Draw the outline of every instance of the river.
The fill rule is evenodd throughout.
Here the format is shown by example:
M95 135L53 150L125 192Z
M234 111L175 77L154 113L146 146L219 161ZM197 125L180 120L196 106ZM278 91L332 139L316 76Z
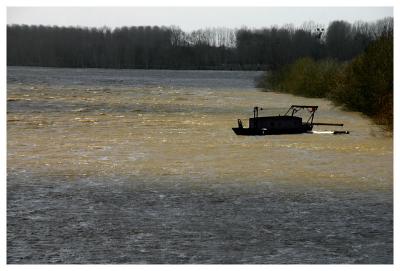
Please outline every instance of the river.
M7 263L295 263L393 263L393 138L361 114L343 111L326 100L305 98L271 92L263 92L254 87L254 80L261 72L74 69L7 67ZM252 115L252 106L262 106L261 115L284 114L291 104L319 105L315 122L343 122L350 135L312 134L255 136L236 136L230 128L237 126L238 117L245 120ZM313 130L325 130L321 125Z

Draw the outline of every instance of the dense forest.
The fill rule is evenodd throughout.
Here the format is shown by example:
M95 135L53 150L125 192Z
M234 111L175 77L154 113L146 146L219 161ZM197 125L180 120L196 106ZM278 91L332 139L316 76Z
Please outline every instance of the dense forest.
M393 120L393 18L385 18L372 23L360 22L350 23L343 21L334 21L325 28L312 22L304 23L300 28L289 25L279 27L275 26L261 29L240 29L214 28L185 32L177 27L164 27L152 26L126 27L111 29L106 27L96 28L14 25L7 25L7 65L61 67L98 68L180 69L267 70L259 82L259 87L310 97L323 97L352 110L360 111L371 117L379 124L392 128Z
M98 28L44 26L12 25L7 26L7 65L63 67L106 68L181 69L223 69L246 70L276 70L303 57L309 57L315 60L330 58L342 61L351 60L365 50L370 43L378 38L385 32L392 28L393 23L392 18L386 18L373 23L357 22L352 24L342 21L334 21L325 28L312 22L305 23L299 27L288 25L280 27L275 26L261 29L246 29L212 28L186 32L177 27L140 26L136 27L124 27L112 29L106 27Z

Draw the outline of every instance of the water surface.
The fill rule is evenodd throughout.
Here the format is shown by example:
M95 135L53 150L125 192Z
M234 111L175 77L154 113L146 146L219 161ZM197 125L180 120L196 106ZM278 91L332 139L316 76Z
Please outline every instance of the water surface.
M8 67L7 144L7 257L8 263L393 263L392 183L393 179L393 141L381 129L359 113L342 111L323 99L309 99L270 92L262 92L254 87L254 79L260 72L109 70L99 69L64 69ZM311 134L254 137L236 136L230 128L237 125L237 118L248 119L255 105L264 107L262 114L283 114L291 104L319 105L315 122L343 122L350 135Z

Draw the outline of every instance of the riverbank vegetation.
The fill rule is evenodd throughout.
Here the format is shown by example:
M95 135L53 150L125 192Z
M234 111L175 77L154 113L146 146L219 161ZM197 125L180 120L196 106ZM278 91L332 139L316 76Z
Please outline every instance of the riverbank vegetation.
M261 87L308 97L321 97L330 99L337 105L341 105L347 109L361 112L374 119L376 123L384 125L391 130L393 129L393 33L392 28L382 32L381 36L369 44L365 51L350 61L342 62L336 59L331 59L315 60L311 58L300 58L293 63L275 71L272 71L265 75L259 83L260 88Z
M276 70L303 57L308 57L317 60L329 57L344 61L349 60L364 51L367 46L381 33L387 24L391 22L391 17L370 23L358 22L352 24L342 21L332 22L327 28L312 22L307 22L297 28L293 25L275 26L259 29L251 29L247 28L233 29L218 27L186 32L175 26L144 26L122 27L112 29L105 27L99 28L14 25L7 25L7 65L22 66L70 67L87 68L132 68L155 69L212 69L235 70Z

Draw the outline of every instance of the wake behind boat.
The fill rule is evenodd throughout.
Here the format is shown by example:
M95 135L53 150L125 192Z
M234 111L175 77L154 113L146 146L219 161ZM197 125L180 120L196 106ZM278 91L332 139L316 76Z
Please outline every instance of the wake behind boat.
M256 106L253 110L253 118L249 118L249 127L244 129L242 120L238 118L238 127L232 128L236 135L263 135L286 134L294 134L307 133L312 131L314 125L339 126L343 126L343 123L317 123L313 122L315 113L319 106L297 105L292 105L284 115L274 116L259 117L259 110L264 110ZM311 114L305 123L302 118L295 114L301 110L306 110ZM348 134L350 131L332 131L333 134Z

